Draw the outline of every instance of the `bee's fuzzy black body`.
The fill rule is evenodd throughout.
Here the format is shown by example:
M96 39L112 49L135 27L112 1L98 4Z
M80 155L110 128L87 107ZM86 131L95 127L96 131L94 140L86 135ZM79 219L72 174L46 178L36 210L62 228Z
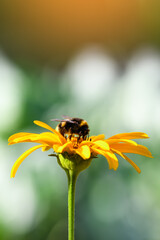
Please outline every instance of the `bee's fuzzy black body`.
M58 120L56 119L52 121L59 121L61 122L57 125L56 130L61 133L64 137L71 139L72 136L76 136L78 139L83 138L84 141L87 137L89 133L89 128L87 123L84 119L78 118L73 118L65 117L64 120Z

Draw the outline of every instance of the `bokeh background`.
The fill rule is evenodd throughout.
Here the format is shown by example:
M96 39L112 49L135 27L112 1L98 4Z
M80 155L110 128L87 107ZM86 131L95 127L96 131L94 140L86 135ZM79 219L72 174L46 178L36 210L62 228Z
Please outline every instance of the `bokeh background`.
M49 152L42 153L40 149L30 155L19 168L15 179L10 179L10 172L13 164L18 157L33 144L25 143L11 146L7 146L7 139L11 134L21 131L40 132L44 130L33 124L33 120L41 120L55 127L56 123L51 122L50 119L59 118L63 115L83 118L87 120L91 130L91 135L105 133L106 137L122 132L143 131L149 134L150 140L139 140L138 142L148 147L153 154L154 158L150 159L132 154L129 155L138 165L142 171L140 175L123 159L119 158L119 167L116 172L108 169L108 164L104 157L100 157L92 162L90 168L80 174L77 182L76 201L76 239L129 240L160 240L160 234L160 160L159 146L160 142L160 0L136 0L132 1L124 0L111 1L107 0L91 1L80 1L66 0L60 1L48 0L44 1L34 0L23 1L19 0L0 0L0 239L5 240L58 240L67 239L67 178L53 157L48 157Z

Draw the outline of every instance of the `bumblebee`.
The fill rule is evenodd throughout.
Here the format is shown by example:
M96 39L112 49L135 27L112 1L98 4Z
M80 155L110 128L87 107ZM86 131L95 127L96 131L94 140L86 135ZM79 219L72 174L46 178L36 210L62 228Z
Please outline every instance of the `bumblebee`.
M65 115L63 120L57 119L53 119L50 121L56 121L61 122L57 125L56 130L57 131L63 135L66 139L71 140L76 139L77 141L77 143L83 141L81 140L86 140L90 130L88 124L86 120L79 118L71 118L66 116Z

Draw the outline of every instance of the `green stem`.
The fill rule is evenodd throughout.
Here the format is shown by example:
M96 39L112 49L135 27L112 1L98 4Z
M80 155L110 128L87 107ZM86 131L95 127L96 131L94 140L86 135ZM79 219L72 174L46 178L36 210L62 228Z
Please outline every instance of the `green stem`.
M72 170L69 170L67 176L68 174L68 240L74 240L74 226L75 210L75 188L77 176L76 172Z

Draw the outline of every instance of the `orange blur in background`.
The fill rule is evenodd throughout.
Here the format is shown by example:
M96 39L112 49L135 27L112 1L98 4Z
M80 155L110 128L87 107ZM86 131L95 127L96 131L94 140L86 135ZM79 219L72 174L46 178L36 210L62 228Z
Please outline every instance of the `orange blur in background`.
M136 48L142 45L148 45L153 44L159 47L160 43L160 13L159 15L160 3L158 0L151 1L137 0L132 1L124 0L111 1L107 0L91 1L79 1L71 0L55 1L49 0L45 1L33 0L23 1L19 0L5 1L0 0L0 7L1 25L0 30L0 43L9 55L19 61L25 58L25 62L45 64L51 64L58 66L64 65L70 56L89 44L99 44L108 49L116 56L124 56Z

